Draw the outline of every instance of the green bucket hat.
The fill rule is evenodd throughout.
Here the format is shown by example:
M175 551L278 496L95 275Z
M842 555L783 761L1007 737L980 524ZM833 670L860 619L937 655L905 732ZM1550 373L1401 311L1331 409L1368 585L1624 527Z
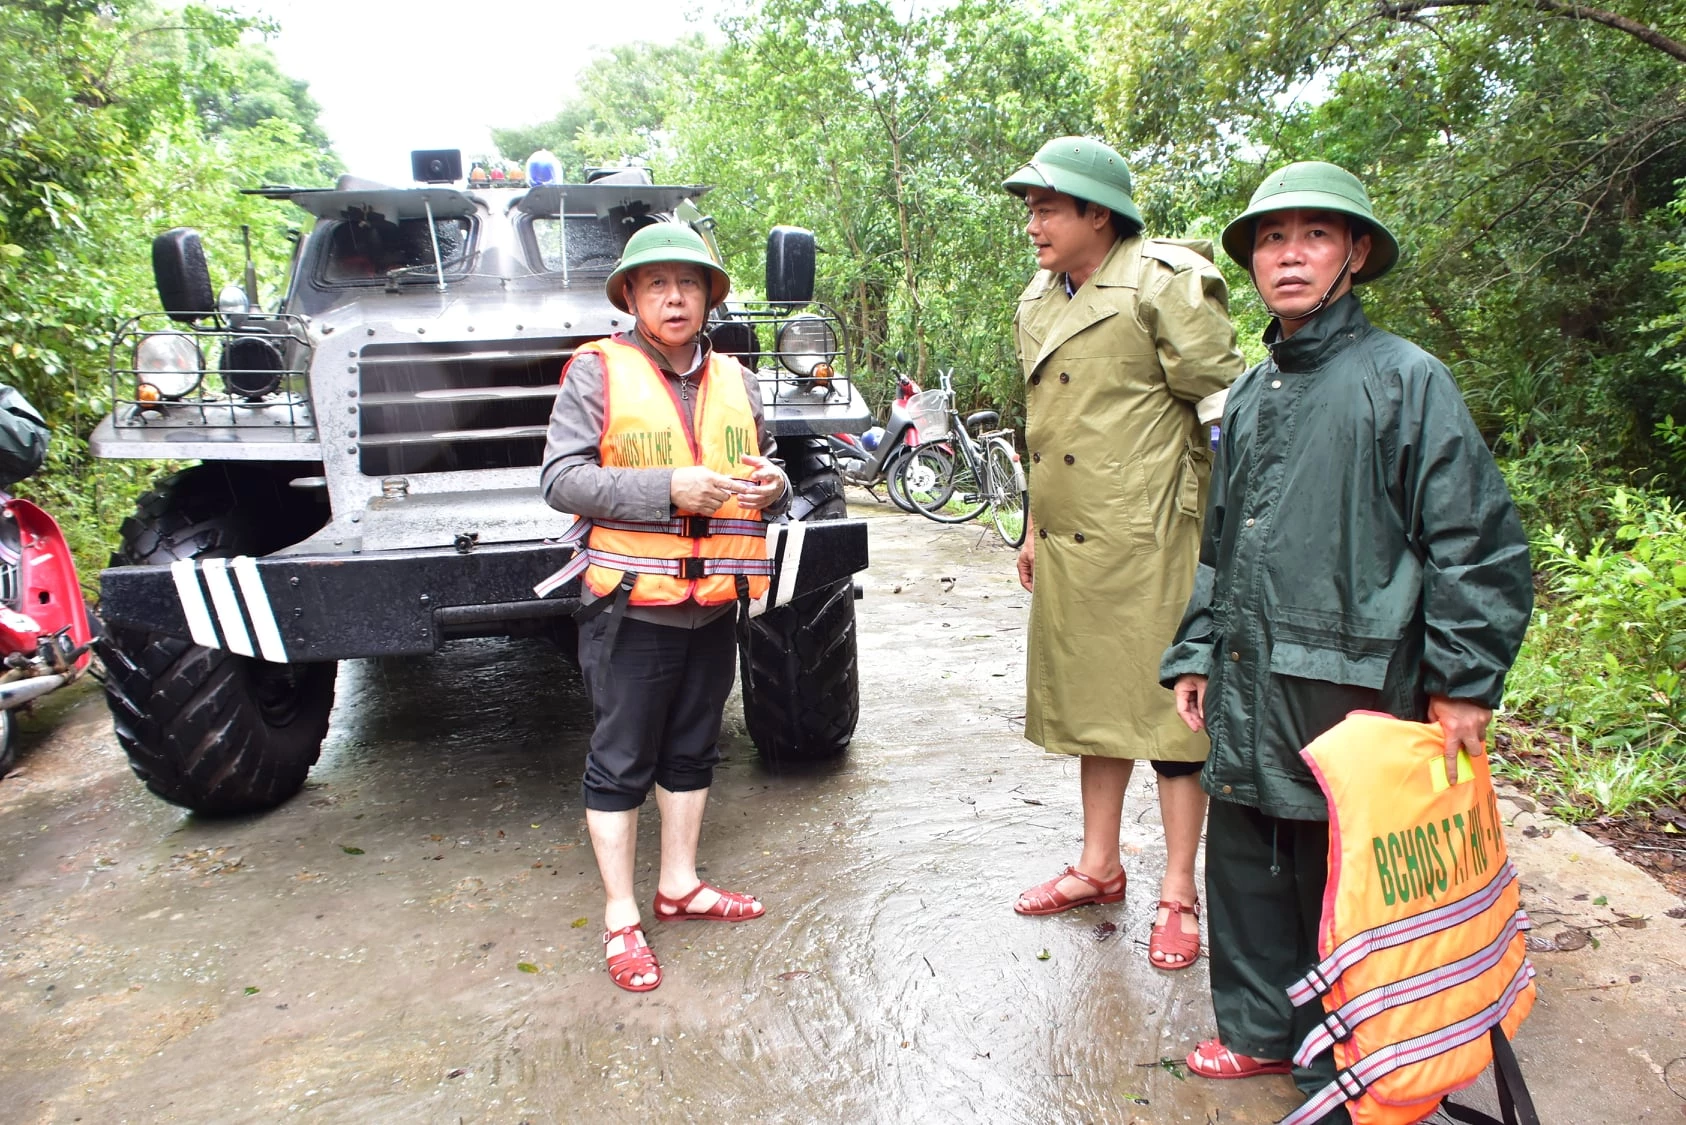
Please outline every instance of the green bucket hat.
M657 222L637 230L627 242L619 263L606 281L605 292L612 304L623 311L632 312L624 292L626 277L632 269L657 263L686 263L702 266L710 281L709 309L725 301L730 287L730 277L712 257L703 238L688 225L674 222Z
M1046 142L1030 160L1003 182L1004 189L1022 199L1029 189L1045 187L1105 207L1141 226L1144 222L1132 198L1132 179L1124 158L1108 145L1085 137L1067 136Z
M1226 226L1221 239L1225 252L1242 267L1251 271L1255 219L1267 213L1294 210L1313 210L1340 213L1363 221L1372 237L1372 248L1363 268L1353 276L1354 285L1377 279L1391 269L1398 259L1399 250L1396 238L1375 216L1367 193L1358 178L1336 165L1321 161L1294 162L1268 175L1254 193L1246 211Z

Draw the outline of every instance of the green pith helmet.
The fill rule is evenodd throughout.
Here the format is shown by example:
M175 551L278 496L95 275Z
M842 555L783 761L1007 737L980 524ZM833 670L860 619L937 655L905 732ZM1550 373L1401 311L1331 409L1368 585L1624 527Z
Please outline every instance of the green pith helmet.
M1124 158L1108 145L1085 137L1065 136L1044 144L1031 160L1002 182L1006 191L1023 198L1029 189L1045 187L1106 208L1142 227L1143 220L1132 198L1132 179Z
M637 267L659 263L686 263L701 266L709 278L710 288L708 307L712 309L724 301L730 288L730 277L712 258L702 237L687 225L671 222L657 222L639 229L628 240L619 263L607 280L605 290L610 302L623 311L632 312L624 291L627 274Z
M1242 267L1251 271L1255 220L1263 214L1291 210L1313 210L1339 213L1361 220L1372 237L1371 251L1362 269L1353 276L1353 284L1371 281L1385 274L1397 261L1399 250L1393 234L1376 218L1366 191L1358 178L1336 165L1318 161L1292 163L1268 175L1254 193L1246 211L1226 226L1221 237L1225 252Z

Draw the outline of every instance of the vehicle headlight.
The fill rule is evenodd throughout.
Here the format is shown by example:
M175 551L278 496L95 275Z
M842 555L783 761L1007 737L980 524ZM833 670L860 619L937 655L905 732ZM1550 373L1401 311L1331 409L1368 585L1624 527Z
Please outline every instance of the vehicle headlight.
M782 364L793 373L802 377L813 377L822 365L828 366L837 355L838 349L836 333L827 319L814 313L798 314L785 322L778 329L775 340L775 349Z
M203 359L197 340L182 332L155 332L143 336L136 347L134 364L137 382L152 385L164 399L179 399L191 393L201 384L203 370Z
M227 341L223 348L219 368L225 388L231 392L251 400L259 399L273 392L279 385L283 368L283 361L280 349L271 340L255 336L243 336Z

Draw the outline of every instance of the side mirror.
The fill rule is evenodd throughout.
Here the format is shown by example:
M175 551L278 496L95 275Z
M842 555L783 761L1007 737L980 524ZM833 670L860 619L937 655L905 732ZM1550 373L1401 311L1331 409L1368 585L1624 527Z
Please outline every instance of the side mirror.
M213 314L217 307L212 291L208 267L199 231L183 227L169 230L155 238L152 245L152 260L156 286L163 308L172 319L185 324Z
M813 233L801 228L780 226L773 228L768 237L766 260L766 294L769 301L805 304L812 301L814 290L816 248Z

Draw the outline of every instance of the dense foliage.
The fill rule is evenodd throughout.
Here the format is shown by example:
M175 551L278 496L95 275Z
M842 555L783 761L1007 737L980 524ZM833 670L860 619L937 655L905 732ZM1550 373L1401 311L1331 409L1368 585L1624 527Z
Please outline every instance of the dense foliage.
M0 6L0 344L0 379L22 390L55 429L49 468L18 489L41 498L70 534L85 581L92 581L110 548L115 528L156 465L92 461L85 439L108 404L106 348L119 317L155 305L147 249L153 235L171 226L192 225L204 230L213 262L237 268L240 225L250 224L261 277L278 286L290 249L275 206L239 195L237 189L263 177L319 183L332 171L333 159L304 89L281 76L266 50L239 42L253 23L195 6L164 12L141 1L27 0Z

